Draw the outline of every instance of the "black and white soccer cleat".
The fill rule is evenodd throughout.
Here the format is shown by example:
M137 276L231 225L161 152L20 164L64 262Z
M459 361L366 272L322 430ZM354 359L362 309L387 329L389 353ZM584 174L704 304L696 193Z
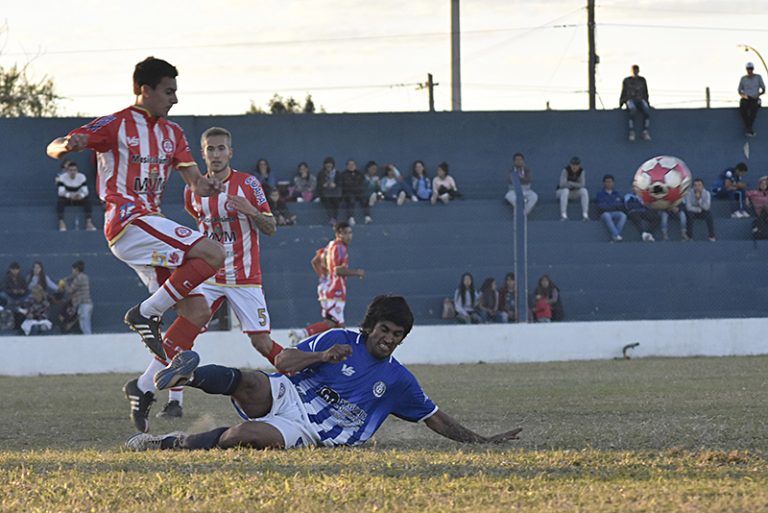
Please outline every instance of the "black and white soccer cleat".
M155 400L153 392L142 392L138 386L138 378L130 381L124 385L123 390L130 404L130 417L134 424L137 430L143 433L147 432L149 428L148 419L150 407Z

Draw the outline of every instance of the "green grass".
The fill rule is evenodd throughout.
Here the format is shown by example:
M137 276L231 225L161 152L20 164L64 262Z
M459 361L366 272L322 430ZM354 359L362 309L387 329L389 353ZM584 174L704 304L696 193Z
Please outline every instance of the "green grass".
M758 511L768 508L768 486L766 370L767 357L703 358L504 365L413 366L426 391L442 408L476 431L490 433L523 426L522 440L499 446L465 446L440 438L425 427L390 418L369 446L355 449L314 449L267 452L247 450L196 452L129 453L121 449L122 442L133 433L120 387L128 375L56 376L21 378L0 377L0 512L87 511L181 511L185 512L288 511L506 512L513 511ZM186 393L184 420L172 422L152 418L151 431L200 430L238 422L228 400L191 390Z

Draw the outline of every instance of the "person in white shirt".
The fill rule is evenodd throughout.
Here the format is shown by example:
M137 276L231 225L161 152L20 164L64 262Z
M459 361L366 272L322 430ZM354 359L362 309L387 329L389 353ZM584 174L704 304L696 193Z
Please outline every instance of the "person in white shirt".
M62 166L62 173L57 177L56 181L58 189L58 200L57 205L58 225L59 231L66 231L67 227L64 218L64 211L66 206L77 206L84 208L85 218L85 229L89 231L95 231L96 229L92 221L92 206L88 197L89 193L87 185L87 180L84 174L80 173L76 164L70 160L66 160Z

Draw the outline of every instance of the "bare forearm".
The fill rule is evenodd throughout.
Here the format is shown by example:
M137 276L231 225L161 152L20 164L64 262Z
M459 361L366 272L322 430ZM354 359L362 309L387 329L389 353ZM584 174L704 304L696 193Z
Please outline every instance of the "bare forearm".
M343 267L336 267L335 271L338 276L359 276L363 275L363 271L359 269L351 269Z
M458 442L467 443L485 443L489 441L487 438L474 432L460 424L460 423L445 413L439 410L432 417L428 418L425 422L428 427L437 433L445 437Z
M275 366L278 371L283 372L298 372L310 366L323 361L322 353L310 352L303 351L292 348L287 348L275 357Z
M273 235L276 231L276 221L274 217L266 215L258 211L254 213L248 215L259 230L266 235Z
M47 152L48 156L52 158L57 159L69 152L70 150L67 149L67 138L63 137L60 137L53 140L47 147Z

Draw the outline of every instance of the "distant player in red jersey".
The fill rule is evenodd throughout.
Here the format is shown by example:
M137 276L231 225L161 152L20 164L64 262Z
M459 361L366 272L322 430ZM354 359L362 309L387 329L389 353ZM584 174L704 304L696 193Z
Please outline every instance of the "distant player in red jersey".
M318 250L312 260L312 266L320 279L318 290L318 299L321 305L321 310L324 320L310 325L303 329L289 331L289 336L295 344L302 339L332 328L345 327L344 310L346 302L346 277L353 276L363 279L366 272L362 269L350 269L348 247L352 239L352 228L347 222L339 222L334 225L335 239L324 248ZM323 280L323 272L327 272L327 277Z
M186 210L194 217L201 232L207 237L223 244L226 255L224 266L210 279L199 287L213 313L224 300L228 300L244 331L248 335L254 348L273 364L275 356L284 348L272 340L270 319L262 287L260 260L259 231L269 236L276 232L276 224L259 181L252 175L233 170L230 163L233 154L231 133L224 128L212 127L205 131L201 138L201 148L208 171L207 176L219 180L224 186L223 194L209 197L199 197L188 186L184 192ZM199 326L177 332L172 337L173 325L166 336L164 346L169 362L178 352L191 349L197 332L210 319L204 318ZM169 401L157 417L178 417L182 415L183 391L179 389L171 389ZM145 372L152 376L166 366L167 362L155 359Z
M145 345L159 358L165 359L160 330L160 320L164 312L175 306L180 317L188 320L209 316L208 306L201 296L189 295L204 281L214 275L224 262L224 251L221 245L197 232L163 217L160 211L161 198L171 170L176 169L190 188L201 197L217 194L222 186L216 179L202 176L192 156L185 135L180 126L166 119L169 111L177 102L176 68L164 60L150 57L134 66L133 87L136 98L135 105L108 116L99 118L48 144L47 154L56 159L70 152L90 149L96 151L98 166L99 196L106 203L104 231L112 253L134 269L153 295L125 314L125 322L140 335ZM125 391L133 403L132 416L137 425L141 424L142 411L150 406L151 375L148 380L134 380L126 384Z

